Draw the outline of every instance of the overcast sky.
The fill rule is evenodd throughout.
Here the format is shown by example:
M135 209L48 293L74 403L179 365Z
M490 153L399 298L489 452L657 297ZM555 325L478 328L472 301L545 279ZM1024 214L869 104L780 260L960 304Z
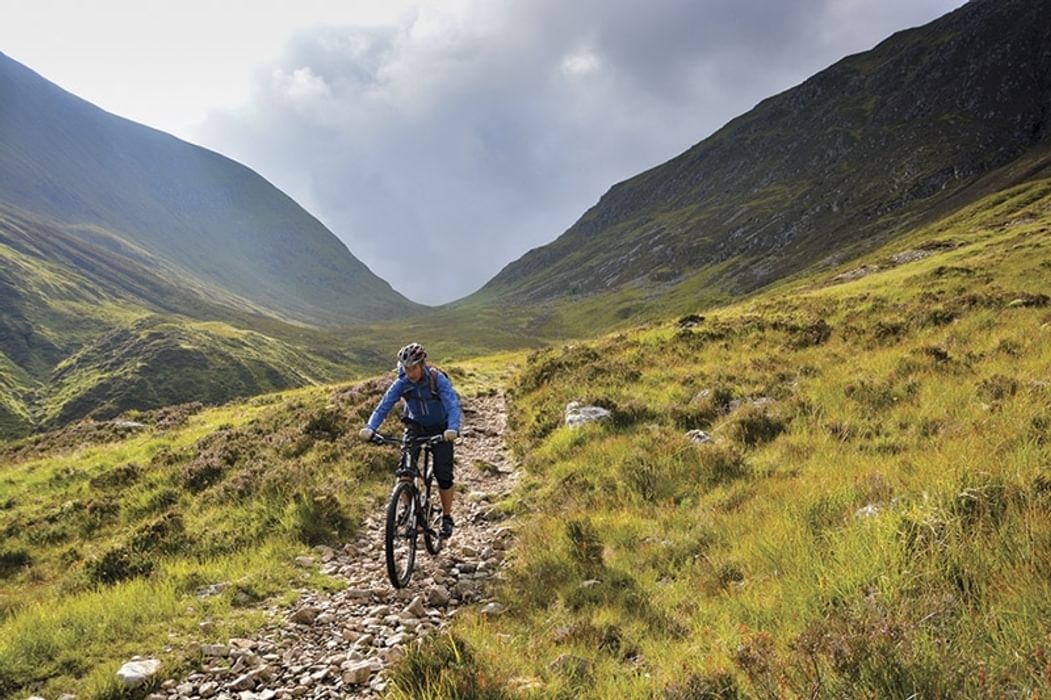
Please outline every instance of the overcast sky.
M962 0L455 0L449 2L280 0L0 0L0 50L74 93L110 111L215 150L251 166L323 221L372 270L415 301L434 305L471 293L525 251L554 240L613 184L674 157L767 97L792 87L846 55L869 49L895 31L928 22L963 4Z

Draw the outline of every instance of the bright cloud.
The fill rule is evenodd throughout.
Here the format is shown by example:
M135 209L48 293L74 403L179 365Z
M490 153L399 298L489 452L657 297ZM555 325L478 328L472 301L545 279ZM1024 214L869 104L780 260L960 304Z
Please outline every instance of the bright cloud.
M566 56L562 62L562 68L565 73L570 76L582 76L597 71L600 66L600 62L597 56L589 49L580 49Z
M289 72L279 68L273 73L276 90L284 95L293 102L308 102L331 95L331 90L323 78L317 75L308 67L302 67Z

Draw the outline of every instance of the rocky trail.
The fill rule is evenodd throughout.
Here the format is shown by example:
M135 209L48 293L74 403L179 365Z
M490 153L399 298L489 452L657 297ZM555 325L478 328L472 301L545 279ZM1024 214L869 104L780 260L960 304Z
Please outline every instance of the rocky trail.
M346 580L347 586L335 594L303 589L292 608L269 610L275 621L251 639L230 639L227 644L202 645L202 666L182 681L168 680L147 700L272 700L380 697L389 683L385 671L414 642L445 627L464 606L474 605L485 615L501 614L500 605L487 598L487 583L500 572L512 533L491 505L511 491L517 476L504 445L506 406L502 393L463 399L464 429L456 450L456 531L437 558L428 555L420 539L414 576L406 589L394 590L387 577L384 560L384 507L369 513L357 538L339 550L319 546L314 557L301 557L301 566L319 566L323 573Z

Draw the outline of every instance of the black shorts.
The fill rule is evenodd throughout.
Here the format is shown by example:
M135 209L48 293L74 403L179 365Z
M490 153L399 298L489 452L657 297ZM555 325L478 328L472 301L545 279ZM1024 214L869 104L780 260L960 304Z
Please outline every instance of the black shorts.
M453 475L454 447L453 443L443 441L432 447L432 453L434 461L434 471L439 488L446 489L453 487ZM406 436L427 437L441 434L447 429L447 425L425 426L412 421L404 420ZM418 459L420 448L418 447L413 450L413 460Z

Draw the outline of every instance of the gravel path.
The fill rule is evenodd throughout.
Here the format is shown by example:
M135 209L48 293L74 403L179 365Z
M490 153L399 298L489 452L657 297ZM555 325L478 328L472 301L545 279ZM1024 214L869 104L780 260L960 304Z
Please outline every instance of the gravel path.
M386 689L385 668L403 655L409 644L447 625L463 605L477 605L483 614L500 614L500 606L486 598L487 582L500 570L513 533L490 506L511 491L517 476L505 447L506 405L502 393L462 400L465 429L456 450L457 499L453 507L457 531L437 558L427 553L420 539L414 576L408 588L395 592L386 576L383 545L384 513L380 508L366 518L359 537L339 550L319 547L315 557L301 560L302 566L320 566L323 573L346 579L347 588L332 594L303 589L294 607L271 611L284 623L269 625L252 639L231 639L226 645L202 645L204 665L181 682L169 680L148 700L284 700L304 698L375 698Z

